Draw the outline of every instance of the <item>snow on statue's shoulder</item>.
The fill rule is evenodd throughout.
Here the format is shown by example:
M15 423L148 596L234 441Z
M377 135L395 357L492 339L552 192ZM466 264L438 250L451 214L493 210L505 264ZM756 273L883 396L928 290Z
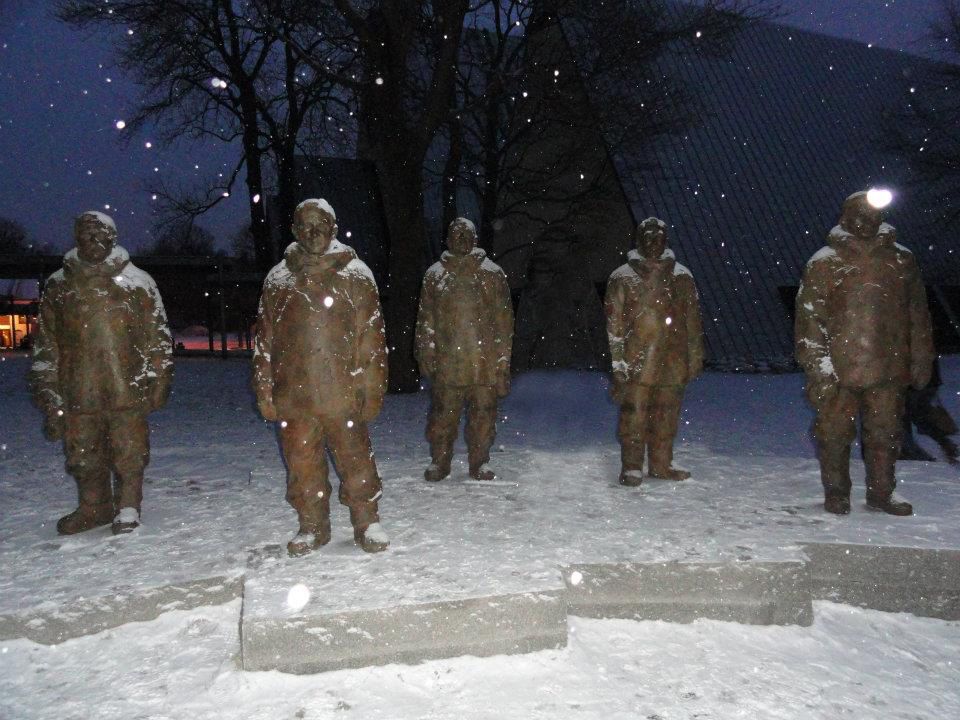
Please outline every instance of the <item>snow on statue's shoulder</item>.
M635 271L631 267L629 263L625 263L614 270L611 274L609 279L612 280L630 277L636 275Z
M369 267L361 260L357 257L354 257L345 265L341 272L369 280L373 285L377 285L373 274Z
M293 275L287 264L287 260L282 260L267 273L265 280L265 285L284 285L293 282Z
M425 276L427 277L438 278L443 275L444 269L443 265L439 260L430 266L427 270Z
M819 250L809 259L808 264L813 263L837 256L836 250L827 244Z
M157 292L157 287L155 282L150 275L132 263L127 263L115 280L119 284L130 287L142 288L151 294Z
M674 276L679 276L684 275L693 278L692 272L685 266L678 262L675 263L673 272Z
M487 271L496 272L502 272L502 269L488 257L485 257L481 264L481 268Z
M913 254L911 250L903 245L895 241L894 246L899 251L912 255Z

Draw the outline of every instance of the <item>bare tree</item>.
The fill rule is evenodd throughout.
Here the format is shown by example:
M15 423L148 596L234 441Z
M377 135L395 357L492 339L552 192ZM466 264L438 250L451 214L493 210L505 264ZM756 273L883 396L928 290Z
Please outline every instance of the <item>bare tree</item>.
M687 127L698 119L697 90L666 69L664 59L691 54L723 54L737 32L751 21L777 13L776 4L762 0L713 0L689 6L657 0L485 0L471 16L470 31L464 42L458 78L458 111L447 127L449 154L443 173L445 215L454 216L458 186L472 192L480 209L480 239L491 250L495 232L515 215L546 223L589 212L609 188L609 174L615 170L608 156L642 156L657 137Z
M17 221L4 217L0 217L0 255L17 255L32 254L36 251L29 239L27 232L23 226Z
M423 169L429 147L441 125L449 119L461 36L470 0L316 0L301 4L311 10L313 31L327 42L311 51L293 38L286 37L301 58L348 95L354 106L358 156L371 161L376 168L388 232L388 280L383 292L390 360L389 385L392 391L415 391L420 387L413 352L413 340L419 285L427 254L423 191Z
M306 126L316 131L313 115L325 113L328 85L293 53L275 28L284 28L309 53L321 39L297 36L304 27L301 4L287 0L116 0L107 4L97 0L63 0L59 5L59 17L76 26L119 30L116 51L118 64L143 88L143 97L135 116L127 125L131 131L154 124L167 144L183 137L240 144L241 154L232 170L194 186L161 182L154 188L169 221L191 220L228 197L241 173L245 169L248 205L259 265L264 270L277 261L279 254L266 224L265 201L266 192L265 161L274 161L281 228L289 228L298 188L292 156Z
M251 231L250 226L247 224L235 230L230 239L231 256L237 260L240 264L248 267L255 265L255 248L253 235Z
M214 247L214 236L206 229L194 223L187 221L182 221L177 223L169 225L163 233L144 251L145 255L191 257L209 257L219 254Z

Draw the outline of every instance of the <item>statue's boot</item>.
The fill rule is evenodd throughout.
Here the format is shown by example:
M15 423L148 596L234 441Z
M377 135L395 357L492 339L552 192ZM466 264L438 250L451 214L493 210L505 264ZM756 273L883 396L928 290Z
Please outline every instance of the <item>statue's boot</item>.
M849 469L849 445L833 444L821 444L819 448L819 459L822 483L824 490L824 509L828 512L840 515L850 514L850 493L851 483Z
M114 517L112 502L93 505L81 505L74 511L60 518L57 523L57 532L62 535L68 535L86 531L94 528L111 524Z
M425 480L429 482L438 482L449 476L451 468L452 452L452 446L451 448L433 449L432 456L432 462L426 469L424 473Z
M672 463L673 457L673 437L667 437L654 435L651 439L649 447L649 475L653 478L681 481L690 478L690 471L674 467Z
M287 543L288 554L293 557L304 555L328 543L331 538L331 529L329 513L329 500L316 498L298 509L299 529L298 534Z
M107 470L86 473L75 476L78 489L78 508L57 521L58 534L67 535L74 534L110 524L114 516L114 509L111 497L110 474Z
M908 516L913 514L912 505L895 494L895 464L899 449L889 444L878 444L866 446L864 453L864 460L866 467L867 490L866 501L868 507L896 516Z
M468 420L465 432L465 438L468 450L468 458L469 474L472 479L483 481L491 481L496 479L496 474L489 466L490 449L495 435L495 419L496 406L488 407L480 407L474 402L468 412Z
M643 475L644 445L641 443L632 442L628 440L621 440L621 472L619 476L619 484L628 487L635 487L640 486L643 480Z
M112 523L112 531L114 535L130 533L140 526L140 516L142 500L143 471L133 471L118 474L114 504L116 508L116 513Z
M468 444L468 453L469 476L475 480L486 481L491 481L496 479L496 473L488 466L489 456L489 446Z
M476 480L485 481L491 481L496 479L496 474L489 466L486 462L476 464L470 463L469 473L470 477Z
M365 552L374 553L386 550L389 545L389 538L379 521L377 501L367 501L350 508L351 523L354 529L354 540Z

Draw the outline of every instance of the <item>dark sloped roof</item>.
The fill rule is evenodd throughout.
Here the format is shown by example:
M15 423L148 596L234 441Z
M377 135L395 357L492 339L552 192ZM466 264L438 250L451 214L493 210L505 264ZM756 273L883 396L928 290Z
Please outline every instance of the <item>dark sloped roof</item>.
M671 242L679 259L693 270L701 295L708 352L713 361L729 362L785 359L792 356L792 327L777 287L797 285L806 260L824 244L827 232L837 221L842 200L851 193L875 185L890 187L898 196L887 217L898 230L900 241L917 254L927 282L954 283L960 281L960 253L951 253L952 239L932 238L924 217L923 200L904 188L908 168L883 150L881 125L884 109L899 101L905 83L932 64L920 58L761 22L740 34L730 55L722 59L689 57L671 60L665 72L677 73L694 88L705 110L702 123L679 136L665 137L655 144L651 157L616 157L619 173L636 219L657 214L673 226Z

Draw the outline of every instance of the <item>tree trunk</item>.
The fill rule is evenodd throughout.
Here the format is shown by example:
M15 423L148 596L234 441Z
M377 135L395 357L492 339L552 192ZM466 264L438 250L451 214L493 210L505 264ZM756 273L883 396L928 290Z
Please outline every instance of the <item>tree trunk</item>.
M441 245L442 246L447 228L458 215L458 203L457 198L458 180L462 162L462 138L463 134L461 122L455 118L448 123L450 137L448 151L441 182L442 200Z
M276 251L266 220L265 207L263 200L262 158L258 150L246 150L246 180L248 195L248 205L250 217L250 230L253 238L255 262L258 270L265 273L277 262Z
M498 92L490 97L486 111L484 136L485 142L483 164L483 184L479 239L478 244L489 254L493 252L495 231L493 223L497 215L500 192L500 164L499 135L501 131L499 118L500 104L502 97Z
M393 392L414 392L419 390L419 374L414 357L414 335L421 279L426 257L426 228L423 197L423 169L426 153L437 130L445 120L452 101L457 53L464 16L468 7L467 0L435 0L429 5L435 11L437 50L432 59L431 85L425 96L418 99L419 111L413 114L406 90L410 85L411 61L420 30L419 3L409 0L396 0L392 2L374 3L363 24L365 76L370 80L359 93L360 123L359 147L361 155L374 162L385 213L388 235L388 279L384 294L384 307L389 354L389 389Z
M242 126L243 130L242 139L247 170L246 181L248 192L248 207L250 215L250 227L253 238L256 267L262 273L268 272L278 261L277 249L269 228L266 218L262 163L263 155L259 145L259 126L257 110L256 91L251 82L239 85Z
M299 201L299 197L293 146L283 143L276 151L275 159L277 170L278 204L278 220L280 231L280 241L283 248L293 242L292 227L294 212Z
M421 165L396 159L377 163L379 184L385 212L389 240L387 285L383 290L384 307L389 355L389 391L394 392L415 392L419 390L419 373L414 357L414 333L417 314L425 245L425 226L423 211Z

